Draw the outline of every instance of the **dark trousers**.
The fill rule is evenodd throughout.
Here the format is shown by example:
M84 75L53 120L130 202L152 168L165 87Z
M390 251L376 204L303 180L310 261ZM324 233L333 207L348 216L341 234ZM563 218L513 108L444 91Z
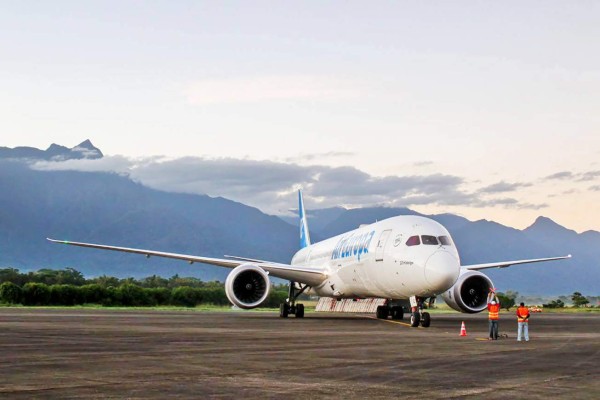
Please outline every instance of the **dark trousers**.
M496 340L498 339L498 320L489 320L489 338Z

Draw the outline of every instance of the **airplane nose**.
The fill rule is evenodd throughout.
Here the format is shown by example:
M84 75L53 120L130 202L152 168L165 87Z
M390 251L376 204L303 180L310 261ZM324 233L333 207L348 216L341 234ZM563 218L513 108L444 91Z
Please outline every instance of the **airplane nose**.
M431 289L435 291L444 291L451 287L456 281L459 275L460 269L459 263L455 256L446 251L439 250L430 256L426 263L425 270L425 280L432 286Z

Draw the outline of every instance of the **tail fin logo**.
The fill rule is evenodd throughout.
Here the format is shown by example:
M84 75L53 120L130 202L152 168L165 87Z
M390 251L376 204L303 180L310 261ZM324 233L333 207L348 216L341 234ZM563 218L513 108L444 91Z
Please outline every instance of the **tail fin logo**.
M298 191L299 199L299 207L300 229L300 248L304 248L309 246L311 244L309 231L308 228L307 220L304 207L302 192L301 190Z

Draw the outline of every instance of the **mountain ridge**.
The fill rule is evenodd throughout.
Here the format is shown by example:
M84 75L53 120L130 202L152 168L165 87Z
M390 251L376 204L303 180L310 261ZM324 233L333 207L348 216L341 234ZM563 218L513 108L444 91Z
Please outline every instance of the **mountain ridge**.
M73 159L98 159L103 157L101 150L94 146L88 138L74 147L70 148L54 143L51 144L45 151L34 147L20 146L14 148L4 147L0 147L0 159L21 159L34 160L61 161Z
M258 209L220 197L166 192L149 188L118 173L70 171L47 171L30 168L30 158L0 157L0 266L32 270L47 267L56 269L72 267L89 276L107 275L143 277L155 274L169 277L175 274L196 276L205 280L225 280L228 269L155 258L147 259L135 255L61 246L45 241L48 236L58 239L84 241L222 258L226 254L288 263L298 247L298 229L293 218L281 218L263 213ZM449 230L457 246L463 264L469 264L574 254L571 260L485 271L499 287L518 291L524 294L567 294L576 291L598 295L600 279L600 231L578 233L542 216L528 227L521 230L483 219L474 221L452 214L425 215L410 209L375 207L347 210L339 207L308 211L308 224L314 241L357 228L360 224L373 222L396 215L423 215L439 222ZM68 151L92 150L92 143L83 142ZM60 153L66 150L55 147Z

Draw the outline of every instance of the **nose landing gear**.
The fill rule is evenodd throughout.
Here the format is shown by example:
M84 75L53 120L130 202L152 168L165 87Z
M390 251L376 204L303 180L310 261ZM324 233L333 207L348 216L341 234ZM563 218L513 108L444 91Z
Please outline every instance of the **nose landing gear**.
M417 327L420 325L423 327L429 327L431 323L431 318L428 312L423 311L423 306L424 298L415 296L410 297L411 309L411 314L410 323L411 327ZM434 302L430 301L430 305Z

